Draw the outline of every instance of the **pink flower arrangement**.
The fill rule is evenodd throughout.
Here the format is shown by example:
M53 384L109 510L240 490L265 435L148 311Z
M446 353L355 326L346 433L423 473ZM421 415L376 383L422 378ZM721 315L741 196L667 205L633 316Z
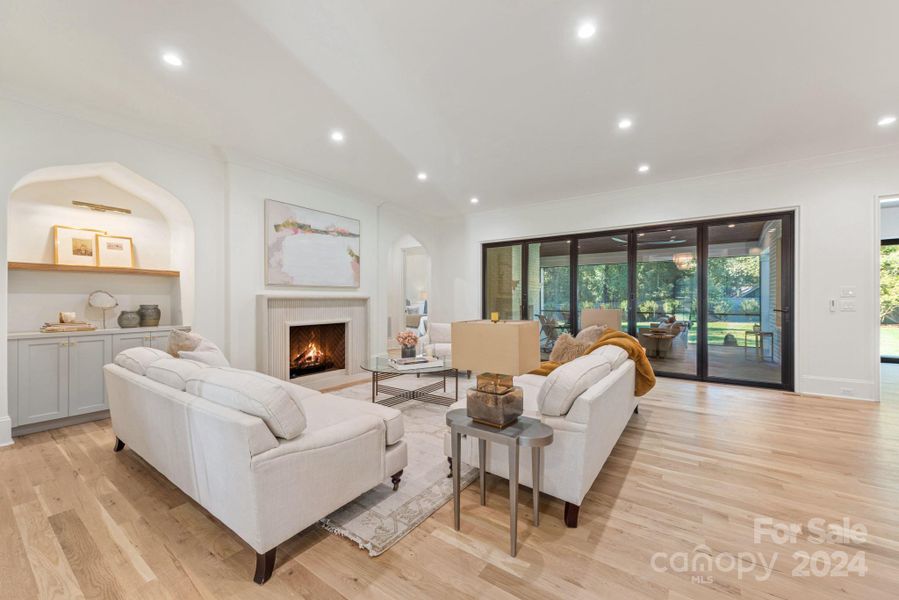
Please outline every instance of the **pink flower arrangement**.
M413 347L418 343L419 339L417 335L414 332L407 330L399 332L395 339L401 345L407 347Z

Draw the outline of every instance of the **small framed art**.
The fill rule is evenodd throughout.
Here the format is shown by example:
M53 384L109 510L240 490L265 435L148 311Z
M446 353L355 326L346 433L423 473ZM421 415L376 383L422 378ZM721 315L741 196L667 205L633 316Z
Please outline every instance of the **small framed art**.
M116 236L97 234L98 258L98 266L105 267L119 267L130 268L134 266L133 253L133 243L132 238L124 236Z
M105 231L86 229L82 229L56 225L54 229L54 260L56 264L87 266L97 266L97 235L106 233Z

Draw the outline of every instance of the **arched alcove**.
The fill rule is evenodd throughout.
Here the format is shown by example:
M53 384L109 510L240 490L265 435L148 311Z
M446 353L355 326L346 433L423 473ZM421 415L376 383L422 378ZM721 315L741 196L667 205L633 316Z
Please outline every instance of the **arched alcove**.
M33 329L37 317L46 318L55 301L61 310L73 310L89 320L97 320L97 315L86 314L86 295L93 289L115 288L128 303L119 308L135 308L139 302L158 303L167 307L170 314L163 314L163 324L191 324L194 313L194 228L192 219L185 205L167 190L119 164L104 163L47 167L33 171L20 179L10 192L8 206L8 261L18 263L53 264L53 225L105 230L110 234L132 237L135 251L135 268L179 271L178 279L131 274L9 272L9 327L11 331ZM73 200L124 207L131 210L131 214L93 211L72 206Z
M387 302L390 327L389 336L393 337L401 330L412 326L412 321L417 319L416 315L425 316L430 302L429 292L431 284L430 267L431 259L427 249L419 240L410 234L404 234L396 239L391 247L388 258L388 273Z

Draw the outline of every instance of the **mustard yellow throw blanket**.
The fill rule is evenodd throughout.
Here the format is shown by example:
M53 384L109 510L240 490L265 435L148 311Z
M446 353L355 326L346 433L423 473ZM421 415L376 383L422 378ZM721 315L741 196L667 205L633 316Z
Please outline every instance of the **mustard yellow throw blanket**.
M637 339L621 331L610 331L604 335L584 352L583 356L589 354L600 347L610 345L619 347L627 352L629 359L633 360L636 368L635 389L635 396L643 396L653 388L656 382L655 376L651 365L646 356L645 350ZM532 374L547 376L561 364L545 360L538 369L531 371Z

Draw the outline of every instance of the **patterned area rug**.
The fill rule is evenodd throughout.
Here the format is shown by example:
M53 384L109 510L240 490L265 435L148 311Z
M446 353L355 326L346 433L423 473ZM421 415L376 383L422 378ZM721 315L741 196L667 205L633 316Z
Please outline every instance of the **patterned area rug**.
M394 406L404 413L405 440L408 448L408 464L404 471L399 489L394 493L389 477L376 487L319 522L329 532L351 539L368 551L370 556L380 555L441 507L452 499L452 479L447 477L448 465L443 449L446 407L411 400ZM332 393L366 402L371 402L371 384L361 384ZM411 375L392 379L390 384L410 389L422 384ZM477 478L477 469L463 464L462 479L463 488ZM447 381L447 396L453 395L452 381ZM462 377L459 388L468 386L469 382Z

